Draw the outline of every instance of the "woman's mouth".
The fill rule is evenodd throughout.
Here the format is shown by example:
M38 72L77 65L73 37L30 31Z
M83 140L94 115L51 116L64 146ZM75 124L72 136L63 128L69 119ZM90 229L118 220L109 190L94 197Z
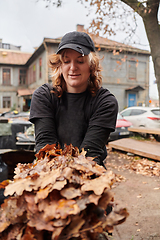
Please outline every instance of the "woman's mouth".
M75 78L80 76L80 74L70 74L68 75L72 78Z

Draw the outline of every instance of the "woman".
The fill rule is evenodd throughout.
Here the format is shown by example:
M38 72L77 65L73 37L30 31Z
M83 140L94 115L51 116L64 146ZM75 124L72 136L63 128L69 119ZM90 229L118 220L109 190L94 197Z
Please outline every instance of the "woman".
M104 166L103 161L107 155L106 149L106 145L110 132L114 131L116 122L118 107L117 100L108 90L101 87L102 78L99 60L95 52L95 47L93 42L89 35L83 32L78 32L74 31L66 34L62 39L60 44L59 44L57 53L51 56L50 63L53 75L53 87L46 83L34 92L31 103L30 116L30 121L35 124L35 129L36 151L38 151L47 144L59 143L63 149L64 144L71 144L76 147L78 147L80 151L84 148L87 153L86 156L94 157L94 160L100 165Z

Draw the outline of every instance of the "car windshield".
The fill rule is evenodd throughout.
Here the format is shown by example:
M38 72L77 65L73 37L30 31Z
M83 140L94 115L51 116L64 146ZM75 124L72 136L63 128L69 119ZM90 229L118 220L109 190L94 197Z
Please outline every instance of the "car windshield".
M130 115L131 111L131 109L127 109L129 110L126 110L122 113L121 114L123 117L128 116Z

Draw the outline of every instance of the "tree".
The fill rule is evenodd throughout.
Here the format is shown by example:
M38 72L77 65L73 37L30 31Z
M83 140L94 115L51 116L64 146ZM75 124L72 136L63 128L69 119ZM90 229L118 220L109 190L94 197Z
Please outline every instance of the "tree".
M160 26L158 20L158 12L159 8L160 0L148 0L143 2L135 0L122 0L122 2L123 2L129 6L140 15L143 21L146 32L150 47L152 59L153 61L155 75L158 89L159 97L159 107L160 105Z
M159 96L159 107L160 105L160 25L158 19L158 13L160 2L160 0L125 0L86 0L88 1L90 6L94 6L96 10L95 14L97 15L96 21L94 20L92 21L91 26L93 29L95 26L98 32L99 28L104 29L104 33L106 33L109 29L109 33L114 33L113 28L115 24L114 24L112 28L109 28L109 22L106 26L105 21L104 22L106 16L110 17L110 19L115 17L118 13L113 10L115 10L121 5L121 11L119 11L119 16L122 20L125 15L126 17L126 14L123 15L122 11L123 7L123 4L127 5L128 9L128 10L132 10L132 13L136 13L141 17L144 24L145 29L149 44L154 68L155 76L157 84ZM128 33L131 37L135 30L136 29L132 29L133 31L130 30ZM135 23L136 19L134 14ZM130 24L128 24L129 26L130 28Z
M136 21L136 15L139 15L142 19L145 29L149 44L153 63L155 76L158 89L159 97L159 107L160 105L160 25L158 19L158 13L160 2L160 0L76 0L84 4L88 9L88 13L92 9L94 12L94 18L90 25L90 29L97 34L101 31L105 34L116 34L116 25L117 19L122 21L120 27L123 32L124 28L128 34L128 38L129 36L130 40L135 32L137 26ZM64 0L45 0L48 4L52 3L60 7L63 1ZM133 16L134 20L131 24L125 19L129 16Z

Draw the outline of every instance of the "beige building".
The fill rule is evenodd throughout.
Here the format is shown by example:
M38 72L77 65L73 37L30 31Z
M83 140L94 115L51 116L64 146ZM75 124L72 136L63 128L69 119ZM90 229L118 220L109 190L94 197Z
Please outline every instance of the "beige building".
M96 49L100 57L103 61L101 62L103 69L102 76L103 74L103 87L107 88L117 97L119 104L119 109L121 110L126 107L136 105L149 105L149 60L150 52L136 48L104 38L91 35L96 47ZM10 45L10 49L7 49L0 45L0 107L1 111L10 108L15 108L21 111L29 109L33 91L42 84L47 82L51 83L51 77L50 70L48 67L48 60L50 55L56 51L61 39L59 38L44 38L42 44L35 50L33 54L25 53L21 52L19 47L13 50ZM77 25L77 31L84 31L83 25Z
M4 110L8 110L12 108L17 108L21 105L22 107L24 103L22 98L20 103L17 94L17 90L23 88L28 88L27 79L27 71L28 69L26 65L25 65L28 59L30 58L31 54L29 53L25 53L21 52L20 47L17 47L9 44L5 44L0 41L0 112L3 112Z

